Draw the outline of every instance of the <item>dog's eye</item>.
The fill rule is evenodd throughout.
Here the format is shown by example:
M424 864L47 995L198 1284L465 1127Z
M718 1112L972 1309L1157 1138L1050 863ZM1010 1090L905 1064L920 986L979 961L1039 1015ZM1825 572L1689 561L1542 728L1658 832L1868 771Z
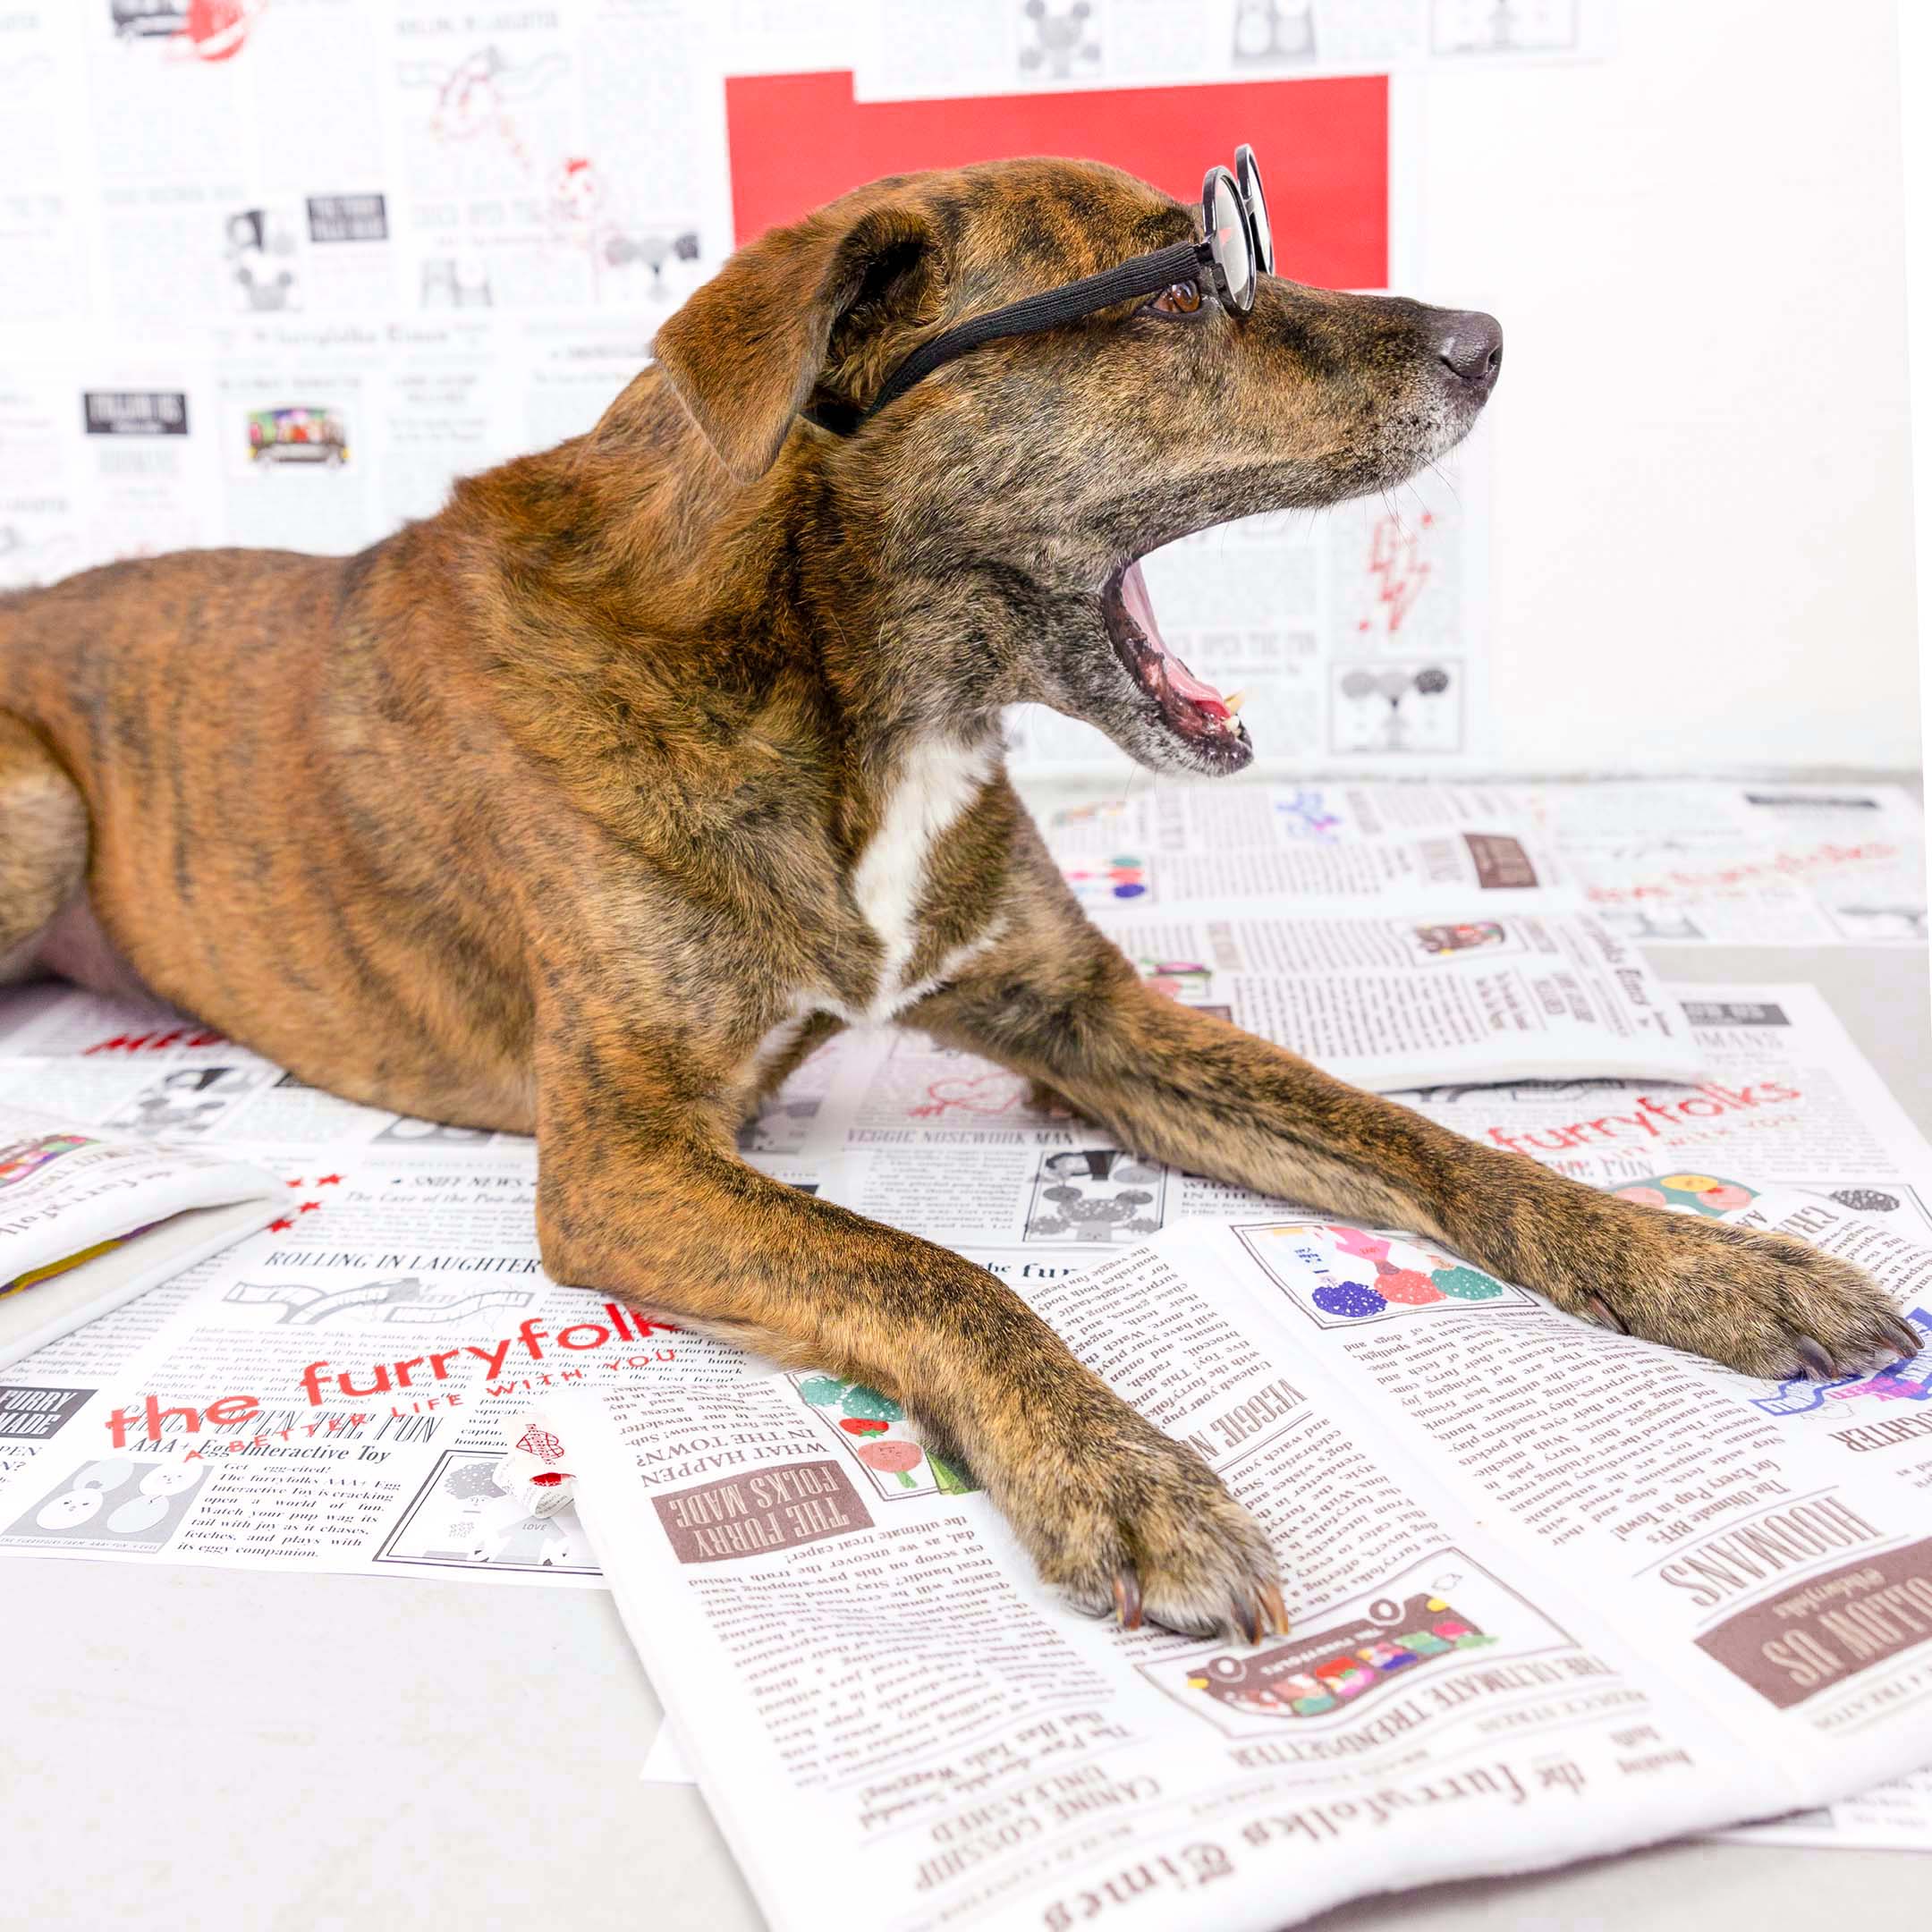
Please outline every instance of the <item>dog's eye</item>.
M1203 298L1199 284L1191 278L1174 283L1147 303L1148 309L1165 314L1192 314L1200 309Z

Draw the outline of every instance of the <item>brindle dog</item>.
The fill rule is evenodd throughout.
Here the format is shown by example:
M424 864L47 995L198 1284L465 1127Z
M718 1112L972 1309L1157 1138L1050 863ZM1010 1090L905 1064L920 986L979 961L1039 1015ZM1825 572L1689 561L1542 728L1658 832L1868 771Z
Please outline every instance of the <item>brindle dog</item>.
M1185 289L969 354L843 436L904 354L962 318L1194 234L1195 216L1165 194L1099 165L1025 160L878 182L746 248L660 330L656 358L587 436L459 483L446 509L349 559L226 550L120 564L0 602L0 952L8 969L146 989L340 1095L420 1116L537 1135L541 1254L555 1278L613 1292L776 1359L877 1385L976 1472L1049 1578L1082 1608L1200 1632L1286 1627L1269 1544L1198 1456L1143 1422L997 1279L956 1255L762 1176L734 1156L733 1129L810 1048L851 1021L892 1018L1028 1075L1148 1155L1344 1216L1419 1231L1570 1310L1770 1377L1889 1359L1910 1339L1866 1278L1797 1242L1634 1207L1475 1144L1149 989L1074 904L1001 767L1001 709L1030 699L1086 720L1156 770L1221 773L1252 755L1239 721L1163 647L1133 562L1152 547L1233 516L1325 504L1401 482L1464 435L1487 398L1500 339L1488 319L1267 279L1245 317Z

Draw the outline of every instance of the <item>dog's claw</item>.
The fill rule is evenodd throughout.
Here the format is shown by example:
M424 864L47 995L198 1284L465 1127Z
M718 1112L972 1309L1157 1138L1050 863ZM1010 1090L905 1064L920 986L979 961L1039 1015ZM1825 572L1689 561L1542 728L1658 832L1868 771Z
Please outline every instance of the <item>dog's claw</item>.
M1841 1379L1842 1372L1827 1351L1813 1337L1801 1334L1792 1337L1792 1345L1799 1357L1808 1378L1822 1382Z
M1900 1360L1911 1360L1923 1351L1926 1345L1925 1339L1915 1327L1899 1317L1890 1317L1880 1324L1888 1345L1898 1348Z
M1142 1599L1139 1576L1131 1565L1125 1565L1115 1573L1113 1583L1117 1621L1122 1630L1139 1630L1142 1622Z
M1267 1582L1260 1587L1258 1593L1261 1605L1267 1616L1269 1627L1274 1634L1285 1637L1290 1633L1290 1623L1281 1590L1278 1585Z
M1586 1297L1587 1303L1592 1311L1594 1319L1600 1325L1622 1334L1629 1334L1628 1328L1623 1320L1602 1297L1592 1293Z
M1233 1606L1235 1625L1248 1643L1252 1645L1259 1642L1262 1630L1262 1610L1251 1597L1244 1600L1238 1599Z

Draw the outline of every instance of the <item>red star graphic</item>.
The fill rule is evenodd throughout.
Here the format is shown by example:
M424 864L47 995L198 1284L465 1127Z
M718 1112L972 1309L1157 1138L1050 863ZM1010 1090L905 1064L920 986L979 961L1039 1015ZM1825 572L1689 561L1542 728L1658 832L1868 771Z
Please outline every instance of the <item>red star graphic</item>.
M343 1177L336 1174L330 1174L318 1178L317 1185L321 1186L338 1184L342 1182Z
M299 1210L301 1214L318 1209L322 1204L318 1201L310 1200L301 1203Z
M283 1232L291 1230L294 1224L292 1219L285 1218L279 1218L268 1224L270 1231Z
M292 1189L300 1189L305 1184L303 1180L299 1177L286 1182L285 1185Z

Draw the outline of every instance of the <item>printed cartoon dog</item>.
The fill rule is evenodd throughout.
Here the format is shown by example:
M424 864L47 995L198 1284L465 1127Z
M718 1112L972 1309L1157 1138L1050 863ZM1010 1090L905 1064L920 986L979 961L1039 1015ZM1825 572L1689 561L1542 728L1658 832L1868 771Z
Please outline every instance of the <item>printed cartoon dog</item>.
M0 953L12 977L53 970L108 990L143 987L335 1093L420 1117L537 1135L541 1249L549 1272L901 1401L938 1453L970 1465L1050 1578L1079 1606L1201 1633L1286 1626L1274 1552L1202 1460L1139 1418L994 1275L957 1255L764 1177L736 1157L733 1129L811 1046L850 1021L892 1018L1038 1081L1145 1155L1428 1239L1573 1311L1774 1377L1886 1361L1911 1337L1862 1275L1797 1242L1619 1200L1451 1132L1155 991L1080 912L1002 771L1001 710L1030 699L1086 721L1158 772L1231 773L1252 756L1241 722L1165 645L1137 561L1151 548L1230 517L1326 504L1399 483L1466 434L1496 379L1501 335L1489 318L1255 275L1256 225L1221 170L1204 212L1103 165L1029 159L878 182L746 247L664 324L648 367L588 435L458 483L446 509L349 558L216 550L115 564L0 603Z

